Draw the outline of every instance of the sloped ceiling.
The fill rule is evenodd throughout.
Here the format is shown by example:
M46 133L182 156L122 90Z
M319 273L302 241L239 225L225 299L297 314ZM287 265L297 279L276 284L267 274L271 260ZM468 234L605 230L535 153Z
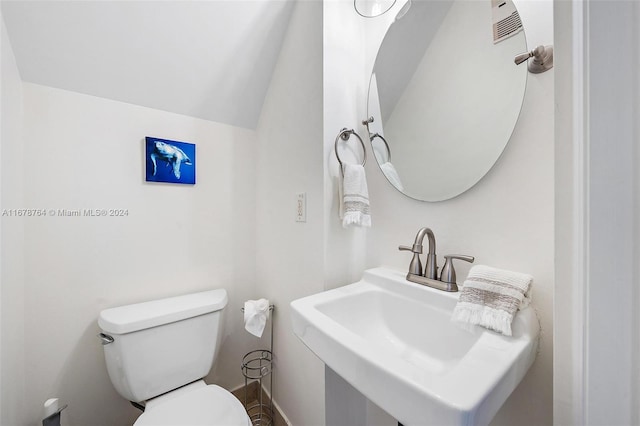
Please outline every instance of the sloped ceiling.
M247 128L255 129L288 24L293 5L291 0L127 1L29 1L3 0L0 6L21 75L24 81L102 97Z

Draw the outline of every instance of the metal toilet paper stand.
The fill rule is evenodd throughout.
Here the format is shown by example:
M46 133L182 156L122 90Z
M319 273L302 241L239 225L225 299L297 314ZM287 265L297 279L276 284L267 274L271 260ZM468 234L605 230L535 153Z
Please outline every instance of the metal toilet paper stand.
M244 403L247 412L254 426L269 426L273 424L274 415L272 394L273 384L273 319L270 317L274 309L274 305L269 305L270 329L270 348L254 350L249 352L243 357L241 369L245 378ZM247 387L248 389L249 382L258 381L258 396L257 401L249 405ZM268 379L268 399L264 395L264 383ZM244 312L244 308L240 309Z

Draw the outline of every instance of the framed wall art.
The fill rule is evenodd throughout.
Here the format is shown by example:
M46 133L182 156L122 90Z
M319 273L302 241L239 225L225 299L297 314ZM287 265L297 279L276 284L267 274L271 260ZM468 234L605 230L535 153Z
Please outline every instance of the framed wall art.
M145 177L147 182L159 182L183 184L196 184L196 148L195 144L151 137L146 137L146 147L145 151L146 167Z

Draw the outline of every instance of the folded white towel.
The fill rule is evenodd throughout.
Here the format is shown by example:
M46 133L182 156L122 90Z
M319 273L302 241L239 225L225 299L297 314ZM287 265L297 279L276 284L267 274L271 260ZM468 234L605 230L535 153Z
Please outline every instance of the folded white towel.
M404 188L401 181L396 169L391 162L385 162L380 165L381 170L384 174L392 185L399 190L403 192Z
M265 327L267 320L269 317L269 301L263 298L256 300L247 300L244 304L244 317L245 329L252 334L258 337L261 337Z
M517 310L528 306L531 301L531 290L533 278L529 275L521 273L503 270L481 265L472 267L460 294L459 300L453 312L452 320L476 325L480 325L508 336L512 336L511 324Z
M339 192L340 198L340 213L344 228L351 225L356 226L371 227L371 220L368 191L364 166L355 164L346 164L343 169L344 173L342 184Z

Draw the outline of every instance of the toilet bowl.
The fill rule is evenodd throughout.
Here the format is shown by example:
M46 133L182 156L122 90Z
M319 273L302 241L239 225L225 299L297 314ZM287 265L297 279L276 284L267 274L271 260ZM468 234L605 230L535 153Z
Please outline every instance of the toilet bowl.
M217 385L206 385L203 381L199 381L156 398L147 402L144 413L136 421L133 426L194 426L199 425L222 426L250 426L251 422L239 400L230 393Z
M133 425L140 426L250 426L251 421L240 401L220 386L207 384L202 380L209 372L220 346L222 312L227 303L227 292L223 289L209 291L107 309L100 313L98 323L102 331L99 335L103 344L106 364L110 379L119 394L130 401L143 404L146 408Z

